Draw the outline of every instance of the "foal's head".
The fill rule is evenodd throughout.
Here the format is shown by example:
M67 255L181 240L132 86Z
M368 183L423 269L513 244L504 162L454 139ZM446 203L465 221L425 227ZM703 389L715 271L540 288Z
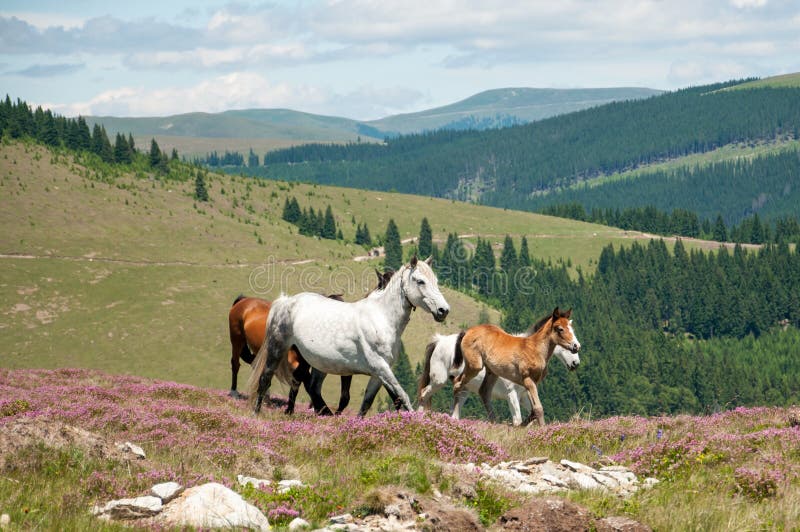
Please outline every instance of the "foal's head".
M565 312L561 312L556 306L551 317L550 331L551 339L558 345L574 354L579 352L581 346L575 334L570 317L571 315L571 309Z

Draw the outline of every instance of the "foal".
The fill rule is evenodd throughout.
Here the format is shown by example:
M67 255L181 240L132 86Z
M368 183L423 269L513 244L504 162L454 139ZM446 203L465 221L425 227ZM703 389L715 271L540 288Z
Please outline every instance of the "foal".
M499 376L526 388L532 406L529 423L535 416L540 426L545 425L542 405L538 396L537 385L545 375L547 364L557 345L574 353L579 352L580 344L575 335L570 318L571 310L562 313L557 306L551 315L538 331L527 337L512 336L495 325L480 325L472 327L465 332L458 346L462 351L465 367L463 371L454 381L454 397L458 398L463 387L486 366L486 376L480 388L480 394L490 420L494 420L494 414L491 404L491 393Z

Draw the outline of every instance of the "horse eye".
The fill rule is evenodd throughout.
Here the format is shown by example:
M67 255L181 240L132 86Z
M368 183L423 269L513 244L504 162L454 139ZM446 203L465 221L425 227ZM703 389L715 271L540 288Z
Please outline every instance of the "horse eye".
M418 285L423 286L421 285L425 285L425 281L421 279L420 279L416 281Z
M557 326L556 329L558 333L562 333L564 331L563 327L559 326Z

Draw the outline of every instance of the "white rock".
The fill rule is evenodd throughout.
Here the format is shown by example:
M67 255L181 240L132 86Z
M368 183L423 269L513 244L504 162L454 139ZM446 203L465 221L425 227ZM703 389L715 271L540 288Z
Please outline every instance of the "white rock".
M246 486L249 484L256 488L260 488L261 484L268 486L271 484L271 480L262 479L241 475L237 475L237 479L238 483L242 486Z
M152 496L144 496L142 497L121 499L108 502L103 508L102 513L114 519L133 519L152 516L158 514L162 509L162 502L160 498Z
M161 499L162 503L167 503L175 498L183 491L183 487L179 484L175 482L165 482L153 486L150 491L152 495Z
M618 488L619 484L616 480L609 476L601 474L602 473L598 472L591 475L593 479L604 487L609 489L613 489Z
M560 462L561 465L566 467L572 470L572 471L590 474L595 471L594 468L577 462L573 462L565 459L562 459Z
M549 461L549 457L533 457L521 462L525 465L537 465L545 463Z
M310 529L311 527L310 523L305 520L301 518L297 517L289 523L288 528L291 531L295 531L305 529Z
M288 480L282 480L278 482L278 489L279 493L286 493L294 487L303 487L304 485L300 480L294 479L290 479Z
M352 515L348 513L340 515L331 517L329 522L332 524L346 524L353 523L354 519Z
M0 515L0 529L5 529L9 527L11 522L10 515L8 514L4 514Z
M542 480L550 484L555 487L563 489L567 489L568 485L563 481L559 478L553 475L549 474L543 474L541 477Z
M146 455L144 451L141 447L130 442L124 442L126 443L117 444L117 448L123 452L128 452L134 455L139 459L145 459Z
M571 485L576 486L580 489L589 490L602 489L601 485L589 475L579 472L575 472L571 477Z
M243 500L239 494L218 483L209 483L187 489L176 499L167 505L158 520L167 526L176 527L215 528L245 528L259 530L271 530L267 519L259 509Z
M654 486L660 482L658 479L652 477L648 477L644 479L643 483L644 487L649 488L653 487Z

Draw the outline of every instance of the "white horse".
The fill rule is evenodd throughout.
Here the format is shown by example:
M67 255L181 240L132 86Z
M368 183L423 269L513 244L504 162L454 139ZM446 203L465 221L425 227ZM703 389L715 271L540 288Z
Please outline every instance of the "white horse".
M293 345L311 367L328 374L345 375L366 374L371 376L368 389L360 413L365 414L382 383L397 405L411 411L411 402L390 368L399 352L401 335L409 321L412 310L418 307L432 314L436 321L442 322L451 308L438 288L438 280L430 265L431 258L419 262L415 256L408 264L403 266L394 274L386 287L375 291L366 298L352 303L336 301L314 293L301 293L290 297L282 296L273 302L267 325L267 338L257 355L248 385L250 396L256 398L254 412L259 413L264 397L268 394L274 373ZM322 398L311 395L317 412L325 406Z
M418 399L420 412L430 408L431 398L435 392L444 387L448 380L460 375L464 369L463 359L457 361L457 346L463 336L464 332L448 335L435 334L432 342L426 347L424 368L420 378ZM507 399L512 416L513 426L522 425L521 406L530 411L531 407L529 396L525 388L503 378L498 378L492 390L492 399ZM461 409L470 392L478 394L486 373L485 367L477 376L470 380L456 398L451 417L459 420ZM553 354L562 361L568 370L573 371L581 364L579 355L557 345ZM531 335L546 322L546 318L530 327L528 331L515 335L522 337Z

